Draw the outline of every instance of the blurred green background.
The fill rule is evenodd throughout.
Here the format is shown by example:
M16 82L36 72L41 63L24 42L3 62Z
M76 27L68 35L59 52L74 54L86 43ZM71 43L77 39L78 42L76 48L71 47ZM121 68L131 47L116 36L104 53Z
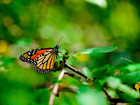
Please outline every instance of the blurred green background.
M140 46L139 48L140 40L140 1L138 0L74 0L0 0L0 105L47 105L51 92L46 89L50 86L46 85L55 83L55 80L59 74L59 72L52 72L47 74L43 74L37 73L33 66L27 63L22 62L17 58L25 52L33 49L50 47L54 47L62 36L64 38L58 43L67 49L72 53L77 50L88 48L99 47L104 47L109 46L115 44L119 49L111 53L107 54L101 54L95 53L91 55L85 55L77 56L81 63L76 63L69 59L69 64L79 69L81 69L86 66L90 69L103 66L107 64L114 65L125 62L119 58L122 57L126 58L138 63L140 58ZM82 105L79 101L81 96L71 93L65 92L60 94L60 97L55 98L55 105ZM80 81L66 77L68 79L64 80L70 85L78 86ZM45 87L40 89L36 89L37 84L46 84ZM97 96L101 97L99 93ZM103 100L103 102L107 100Z

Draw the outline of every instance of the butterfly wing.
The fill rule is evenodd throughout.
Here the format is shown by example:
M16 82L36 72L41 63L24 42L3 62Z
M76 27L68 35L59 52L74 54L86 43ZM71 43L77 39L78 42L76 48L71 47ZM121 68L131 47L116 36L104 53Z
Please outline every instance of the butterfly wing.
M47 51L52 51L53 48L40 48L42 49L37 49L29 51L21 55L20 55L19 59L24 62L32 63L33 64L36 58L42 54L43 53Z
M41 49L37 49L29 51L21 55L19 58L21 61L26 62L33 64L35 69L39 72L42 73L46 73L51 71L54 66L55 62L54 61L57 55L57 51L54 51L58 49L54 48L43 48Z
M55 62L54 61L57 55L55 54L57 53L50 52L46 52L42 54L38 57L37 58L35 61L34 66L37 71L41 73L45 73L49 72L53 69Z

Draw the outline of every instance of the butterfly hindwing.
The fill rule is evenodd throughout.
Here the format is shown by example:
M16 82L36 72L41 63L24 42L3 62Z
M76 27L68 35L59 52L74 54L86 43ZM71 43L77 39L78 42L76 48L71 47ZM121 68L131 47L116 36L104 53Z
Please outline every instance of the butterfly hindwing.
M38 57L35 61L34 66L37 71L42 73L46 73L50 72L53 68L55 63L54 61L56 57L56 54L51 52L46 52L44 53Z

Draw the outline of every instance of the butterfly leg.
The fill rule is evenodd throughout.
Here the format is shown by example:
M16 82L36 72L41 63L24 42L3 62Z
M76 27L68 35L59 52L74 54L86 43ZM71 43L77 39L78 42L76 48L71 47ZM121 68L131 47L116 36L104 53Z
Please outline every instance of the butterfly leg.
M54 65L53 71L55 72L58 71L58 62L55 62Z
M60 65L58 67L58 62L55 62L53 71L55 71L53 72L59 71L63 69L64 62L60 61Z

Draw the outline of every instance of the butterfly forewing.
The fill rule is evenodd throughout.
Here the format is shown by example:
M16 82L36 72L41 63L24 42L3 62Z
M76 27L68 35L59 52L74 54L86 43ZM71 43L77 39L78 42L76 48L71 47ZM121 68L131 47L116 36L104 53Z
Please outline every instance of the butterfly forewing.
M25 53L20 56L19 58L21 61L30 63L34 65L34 67L38 72L45 73L52 71L53 67L54 67L55 61L54 61L57 56L58 52L58 50L59 46L57 45L53 48L45 48L32 50Z
M35 59L43 53L50 50L51 52L52 50L52 48L43 48L41 49L37 49L29 51L21 55L19 58L21 61L30 63L34 63Z

